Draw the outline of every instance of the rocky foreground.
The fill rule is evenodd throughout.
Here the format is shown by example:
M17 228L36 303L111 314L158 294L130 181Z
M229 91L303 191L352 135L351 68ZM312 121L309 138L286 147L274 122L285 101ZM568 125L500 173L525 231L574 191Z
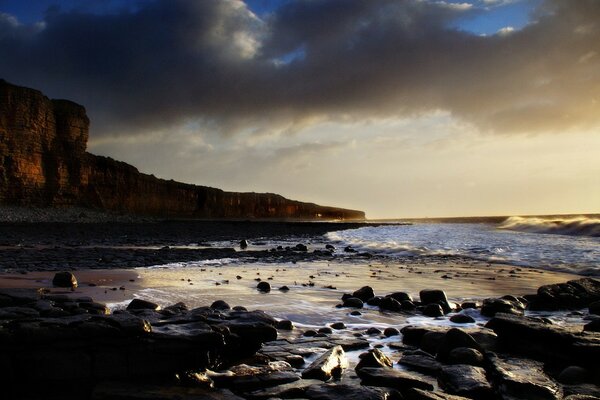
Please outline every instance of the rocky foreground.
M428 316L440 319L450 316L451 326L429 325L390 326L384 330L372 328L357 332L336 321L317 330L301 331L285 320L276 320L263 311L249 311L242 307L232 307L223 301L190 310L182 303L163 308L151 302L135 299L125 309L110 313L106 306L88 297L77 297L68 291L77 281L70 272L55 275L54 285L66 288L63 294L50 293L46 290L0 289L0 380L4 398L11 399L292 399L572 399L600 399L600 281L588 278L539 288L537 294L523 297L506 296L477 303L451 304L441 290L422 290L417 301L401 291L378 297L369 286L344 295L339 307L347 307L349 313L359 313L365 303L379 307L382 312ZM566 310L573 310L572 316L585 322L583 329L566 328L547 319L525 316L525 310ZM484 326L472 324L474 312L490 318ZM378 342L378 338L397 338L397 341Z

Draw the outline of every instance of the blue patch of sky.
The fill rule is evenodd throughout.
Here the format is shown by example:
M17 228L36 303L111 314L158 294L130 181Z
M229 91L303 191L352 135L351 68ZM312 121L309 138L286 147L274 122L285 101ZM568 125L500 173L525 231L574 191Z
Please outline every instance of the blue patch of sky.
M499 0L494 2L490 1L481 1L469 2L477 12L467 13L464 18L459 18L455 23L453 27L459 29L481 35L488 35L493 34L504 28L511 27L517 30L521 29L530 23L533 11L539 6L542 0ZM451 3L463 3L466 1L458 0L452 0Z

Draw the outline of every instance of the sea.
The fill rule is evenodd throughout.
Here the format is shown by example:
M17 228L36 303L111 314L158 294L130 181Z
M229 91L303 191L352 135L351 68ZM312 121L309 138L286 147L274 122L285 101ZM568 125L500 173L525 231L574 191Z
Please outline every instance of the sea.
M379 221L378 225L368 225L355 229L336 231L310 238L288 237L250 241L249 250L264 250L279 246L293 246L299 242L307 245L308 251L323 250L327 244L335 246L336 259L271 262L252 258L250 251L248 258L225 258L174 263L136 269L143 288L133 296L157 302L163 306L182 301L192 307L207 305L216 300L224 300L231 304L263 309L278 318L292 320L297 326L318 327L338 320L358 329L368 325L383 327L400 323L399 316L380 313L376 307L365 306L360 316L352 316L346 308L336 308L343 293L349 293L365 285L372 286L377 294L383 295L397 291L406 291L418 299L419 291L426 288L439 288L445 290L450 300L456 302L510 294L521 295L534 292L540 285L567 281L581 276L600 277L600 215L575 216L483 218L446 221L424 220L415 221L399 220ZM447 324L448 320L434 320L418 316L409 318L402 323L424 323ZM257 294L256 285L261 280L269 282L273 288L269 294ZM210 247L234 247L240 244L232 241L210 243ZM567 314L554 313L549 316L563 322L569 319ZM127 306L125 302L110 304L113 309ZM284 285L290 288L285 292L277 290ZM372 257L355 256L362 253ZM478 323L484 322L479 315Z
M518 266L565 272L586 276L600 276L600 214L569 216L484 218L463 219L458 222L438 220L423 220L416 222L406 222L406 220L390 220L379 226L372 226L351 230L331 232L326 235L326 239L341 247L349 246L358 251L384 255L397 259L431 255L441 255L460 256L482 261L503 263Z

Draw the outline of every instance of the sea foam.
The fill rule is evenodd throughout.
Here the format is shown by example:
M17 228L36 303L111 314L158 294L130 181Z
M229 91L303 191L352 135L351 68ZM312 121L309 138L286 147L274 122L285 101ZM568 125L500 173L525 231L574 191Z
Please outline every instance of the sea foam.
M600 237L600 218L596 218L583 216L563 218L523 217L514 216L508 218L497 227L500 229L504 229L523 232L549 234L556 234L578 236L583 236Z

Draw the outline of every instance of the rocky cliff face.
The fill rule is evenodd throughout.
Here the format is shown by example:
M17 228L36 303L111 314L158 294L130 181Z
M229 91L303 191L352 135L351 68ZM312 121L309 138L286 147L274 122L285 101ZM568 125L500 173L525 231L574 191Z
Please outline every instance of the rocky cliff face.
M208 218L285 218L308 219L364 219L364 212L322 206L289 200L275 194L225 192L218 189L164 180L139 172L134 166L105 157L96 156L86 152L89 123L84 107L65 100L50 100L38 91L12 85L0 79L0 204L56 207L69 206L84 206L137 214L171 217Z

